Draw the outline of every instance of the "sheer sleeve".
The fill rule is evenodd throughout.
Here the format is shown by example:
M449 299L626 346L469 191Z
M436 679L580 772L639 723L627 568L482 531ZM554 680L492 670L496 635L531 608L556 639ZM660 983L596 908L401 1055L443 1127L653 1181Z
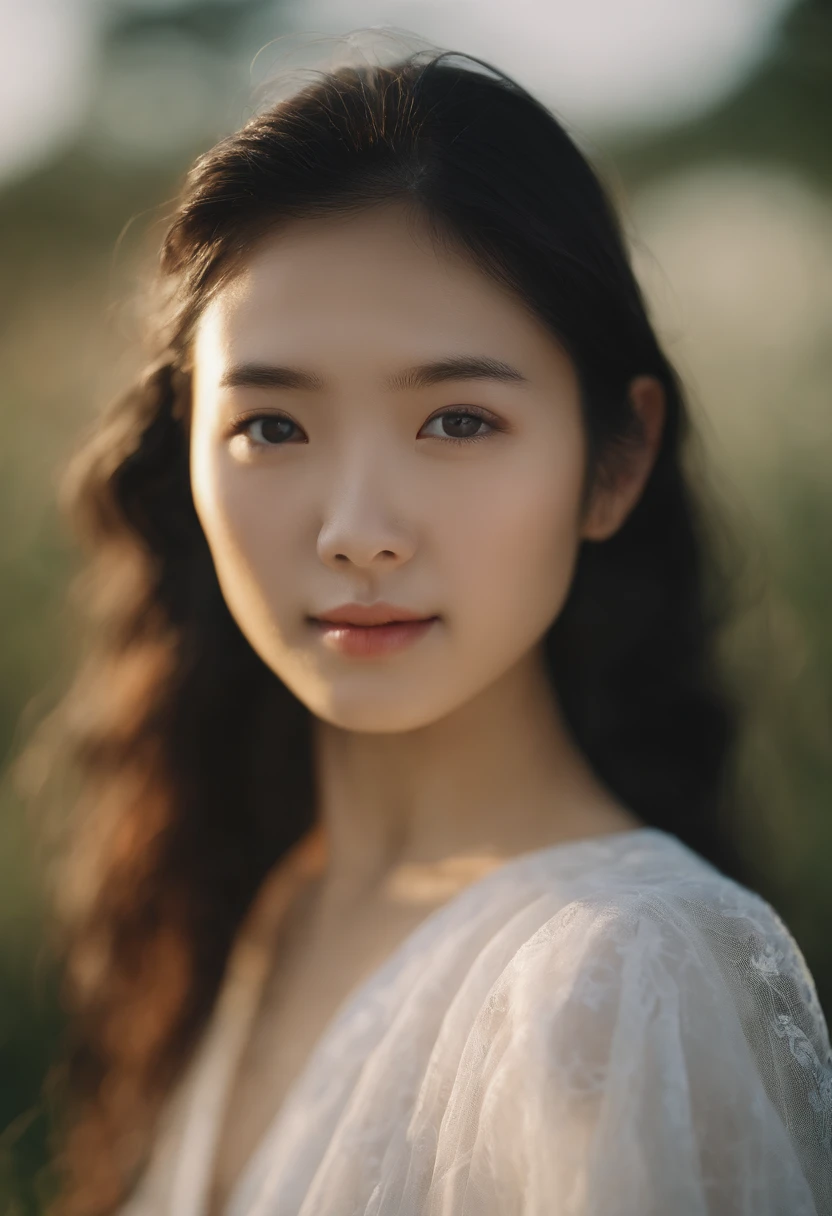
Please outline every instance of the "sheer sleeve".
M828 1032L810 974L793 938L767 902L725 879L725 886L684 884L672 895L626 891L569 902L523 945L492 987L468 1038L437 1136L429 1211L457 1216L759 1216L826 1216L832 1212L832 1060Z

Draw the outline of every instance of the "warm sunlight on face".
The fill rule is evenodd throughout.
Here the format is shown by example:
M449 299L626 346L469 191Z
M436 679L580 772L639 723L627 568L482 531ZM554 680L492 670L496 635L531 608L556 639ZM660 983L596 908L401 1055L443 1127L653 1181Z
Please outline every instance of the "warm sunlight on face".
M402 732L439 720L530 656L567 597L581 534L579 510L585 453L576 370L549 333L521 304L463 257L437 248L400 207L388 206L354 216L296 221L258 247L241 275L219 292L201 318L195 337L191 455L193 495L228 607L255 651L316 716L348 730ZM373 603L379 599L437 620L404 648L370 655L343 653L311 618L348 602ZM436 364L420 377L412 369Z

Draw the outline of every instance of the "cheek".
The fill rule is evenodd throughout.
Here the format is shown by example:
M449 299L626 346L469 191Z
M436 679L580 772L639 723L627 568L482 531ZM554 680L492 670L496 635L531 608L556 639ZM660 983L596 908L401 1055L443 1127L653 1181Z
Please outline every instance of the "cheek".
M534 641L555 619L568 595L579 544L580 462L576 451L574 461L546 457L544 453L523 461L520 467L504 467L479 494L468 500L473 509L444 530L447 560L458 602L469 606L466 615L478 621L484 635L505 632L511 637Z
M276 480L265 471L237 468L220 453L203 452L195 445L192 461L192 482L195 506L211 552L216 572L226 603L243 631L251 639L252 635L273 634L276 625L275 608L281 587L285 590L285 574L292 531L280 524L287 514L281 503L275 500Z

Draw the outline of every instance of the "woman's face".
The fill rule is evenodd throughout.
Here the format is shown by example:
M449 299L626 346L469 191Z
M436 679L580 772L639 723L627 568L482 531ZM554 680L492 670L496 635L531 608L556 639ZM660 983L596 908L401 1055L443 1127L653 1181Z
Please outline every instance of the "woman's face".
M242 273L222 289L203 313L195 336L191 433L191 475L195 503L228 607L255 651L313 714L346 730L401 732L438 720L479 693L529 655L558 614L568 593L581 536L590 532L579 511L586 452L574 365L538 320L462 255L438 249L401 207L389 205L356 216L296 221L258 247ZM360 656L342 653L311 619L346 602L372 603L380 599L436 620L417 640L393 652Z

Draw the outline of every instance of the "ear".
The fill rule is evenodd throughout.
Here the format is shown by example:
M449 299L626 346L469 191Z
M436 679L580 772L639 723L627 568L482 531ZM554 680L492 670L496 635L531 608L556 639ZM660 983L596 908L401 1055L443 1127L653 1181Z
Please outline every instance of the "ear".
M613 472L599 478L580 530L581 539L601 541L613 535L622 525L641 495L657 456L664 426L666 405L664 389L657 377L643 375L635 378L629 384L628 395L640 423L641 435L627 444L623 452L615 456Z

